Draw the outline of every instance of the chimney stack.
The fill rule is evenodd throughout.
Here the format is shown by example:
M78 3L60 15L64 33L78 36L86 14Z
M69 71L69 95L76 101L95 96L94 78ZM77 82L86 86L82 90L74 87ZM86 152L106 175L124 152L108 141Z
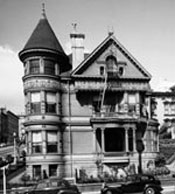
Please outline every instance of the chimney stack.
M71 47L72 51L72 64L74 70L84 59L84 43L85 35L81 33L77 33L76 26L78 25L76 23L72 24L73 26L73 33L70 34L71 41L72 45Z

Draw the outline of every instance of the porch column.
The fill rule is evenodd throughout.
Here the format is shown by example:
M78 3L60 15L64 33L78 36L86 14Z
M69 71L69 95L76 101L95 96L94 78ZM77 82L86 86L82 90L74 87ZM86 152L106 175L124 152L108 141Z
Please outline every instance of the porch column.
M105 139L104 134L105 128L101 128L101 138L102 148L101 152L104 153L105 149Z
M125 127L125 151L128 152L129 152L128 143L128 127Z
M133 151L136 152L136 129L134 127L132 131L133 131Z

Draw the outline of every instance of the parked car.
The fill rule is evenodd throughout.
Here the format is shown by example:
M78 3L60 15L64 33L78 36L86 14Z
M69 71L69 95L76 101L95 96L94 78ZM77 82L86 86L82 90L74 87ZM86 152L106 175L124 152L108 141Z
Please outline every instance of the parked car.
M29 189L24 191L25 190L21 190L18 192L14 192L12 193L19 194L80 194L80 193L76 185L72 184L71 184L66 180L63 179L59 180L51 180L47 179L40 182L36 185L33 187Z
M101 190L101 194L121 194L134 193L138 193L142 192L145 194L152 194L159 193L164 189L162 189L160 180L159 180L155 177L151 175L141 174L137 174L133 175L128 175L122 183L123 184L109 185L105 184Z

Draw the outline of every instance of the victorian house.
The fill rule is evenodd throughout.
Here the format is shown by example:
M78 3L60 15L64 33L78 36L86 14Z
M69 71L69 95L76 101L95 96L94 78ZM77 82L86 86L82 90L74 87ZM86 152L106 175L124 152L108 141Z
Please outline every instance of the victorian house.
M22 50L19 54L19 58L23 62L25 73L23 77L25 101L25 109L26 113L24 125L27 139L27 172L32 178L48 176L46 177L55 176L74 177L77 172L84 168L88 176L95 176L106 171L110 171L112 167L127 166L134 163L137 168L139 163L138 158L138 152L141 148L142 154L142 165L145 169L149 160L154 160L158 152L158 123L154 116L154 100L151 95L152 91L149 84L151 76L145 69L126 49L116 38L113 33L109 33L107 37L90 54L84 53L84 43L85 35L74 31L70 36L72 43L72 54L67 56L52 29L44 12L42 17ZM139 143L142 139L144 147L139 145Z

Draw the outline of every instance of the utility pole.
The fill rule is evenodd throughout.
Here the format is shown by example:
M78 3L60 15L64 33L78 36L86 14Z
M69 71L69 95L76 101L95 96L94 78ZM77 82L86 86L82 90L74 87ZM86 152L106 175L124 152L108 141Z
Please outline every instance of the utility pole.
M16 132L13 133L14 141L14 163L16 166Z

